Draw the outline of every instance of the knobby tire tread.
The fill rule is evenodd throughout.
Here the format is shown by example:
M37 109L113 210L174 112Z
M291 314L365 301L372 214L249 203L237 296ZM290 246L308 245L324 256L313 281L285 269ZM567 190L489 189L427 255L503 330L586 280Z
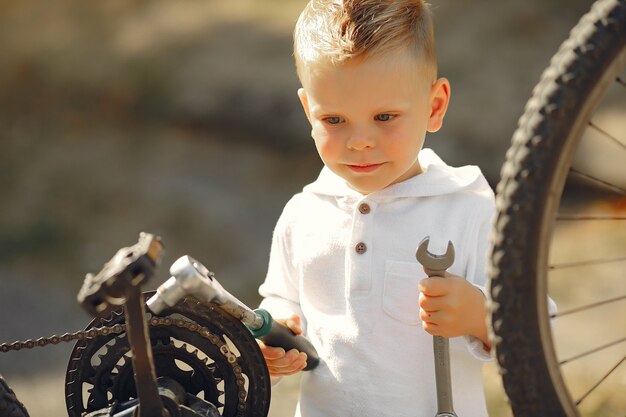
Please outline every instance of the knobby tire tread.
M17 398L13 390L9 386L4 378L0 374L0 416L5 417L29 417L25 407Z
M554 56L535 88L515 131L501 173L502 177L497 187L496 205L498 212L492 237L492 250L490 266L490 285L492 324L491 336L505 389L515 417L558 416L572 416L563 408L563 396L557 392L547 364L539 324L540 320L546 320L537 304L545 301L546 294L539 294L537 279L539 255L536 243L545 233L542 220L547 199L555 198L553 184L555 168L567 141L573 140L572 127L599 78L623 49L626 39L626 0L600 0L584 15Z

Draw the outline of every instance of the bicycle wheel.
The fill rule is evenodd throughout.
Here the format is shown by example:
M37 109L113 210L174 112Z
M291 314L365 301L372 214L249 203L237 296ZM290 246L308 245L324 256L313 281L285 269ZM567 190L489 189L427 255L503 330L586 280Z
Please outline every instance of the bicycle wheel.
M497 189L497 217L492 238L490 277L492 340L504 386L515 417L538 416L624 416L626 384L626 256L626 124L626 85L623 71L626 60L626 0L599 0L571 31L537 84L515 131ZM559 313L549 311L548 296L557 302ZM613 122L600 126L610 118Z
M26 410L24 406L16 397L14 393L10 387L9 387L4 378L0 374L0 415L7 417L30 417Z

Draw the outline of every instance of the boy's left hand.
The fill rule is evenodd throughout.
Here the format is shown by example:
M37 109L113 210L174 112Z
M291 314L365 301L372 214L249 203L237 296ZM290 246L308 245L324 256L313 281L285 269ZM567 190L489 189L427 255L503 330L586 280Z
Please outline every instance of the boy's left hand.
M488 349L489 345L488 334L486 319L487 311L484 294L476 287L462 277L446 273L445 278L437 277L431 277L421 280L419 284L420 293L419 297L420 315L423 329L431 334L448 338L453 337L470 335L476 337L482 341Z

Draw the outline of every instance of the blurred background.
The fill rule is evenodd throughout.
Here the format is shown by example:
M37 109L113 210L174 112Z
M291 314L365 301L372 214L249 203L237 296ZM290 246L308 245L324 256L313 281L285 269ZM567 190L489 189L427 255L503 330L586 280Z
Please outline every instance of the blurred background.
M167 250L160 271L148 287L153 289L166 279L169 265L183 254L191 254L215 272L220 283L247 304L256 305L260 300L256 291L264 276L273 226L288 198L317 176L321 165L309 136L309 128L295 93L299 85L292 63L291 32L304 0L113 0L94 2L71 0L0 1L0 301L0 343L81 329L91 320L76 304L76 294L87 272L97 272L118 248L135 243L141 230L161 235ZM477 0L471 2L433 1L441 75L452 81L452 102L442 131L428 137L426 146L434 148L452 165L478 164L494 187L518 117L548 61L579 17L590 7L591 0L549 0L497 1ZM63 379L71 344L0 354L0 369L34 417L65 415ZM271 417L289 416L292 412L298 380L293 378L282 383L273 397ZM488 367L485 377L492 416L508 415L496 372Z

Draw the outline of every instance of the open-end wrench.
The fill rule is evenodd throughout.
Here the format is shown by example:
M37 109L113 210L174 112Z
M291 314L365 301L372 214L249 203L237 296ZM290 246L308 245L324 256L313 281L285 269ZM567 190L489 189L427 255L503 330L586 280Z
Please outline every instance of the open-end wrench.
M449 347L449 342L447 338L439 336L433 336L433 341L437 395L437 410L436 417L458 417L453 408L452 392L450 370ZM416 258L427 270L430 277L445 277L446 270L453 264L455 256L454 247L451 241L448 242L446 253L442 255L437 255L433 254L428 251L429 237L427 236L419 244L416 251Z

